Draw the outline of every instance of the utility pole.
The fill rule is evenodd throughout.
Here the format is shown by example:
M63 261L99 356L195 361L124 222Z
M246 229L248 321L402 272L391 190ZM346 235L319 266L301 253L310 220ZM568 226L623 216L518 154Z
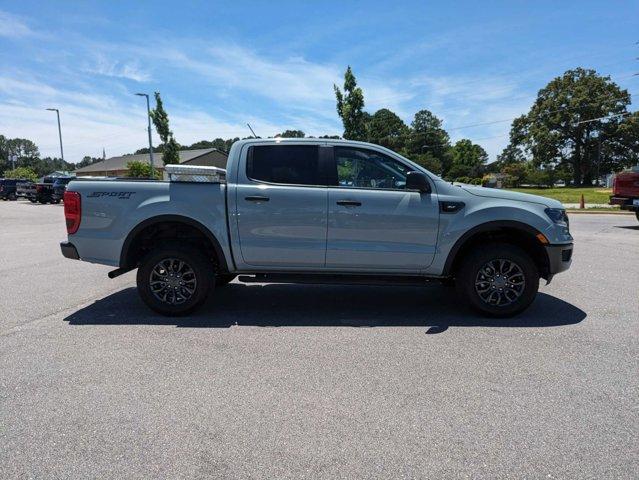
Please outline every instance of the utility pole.
M154 178L154 162L152 141L151 120L150 110L149 95L144 93L136 93L137 96L142 96L146 98L147 109L148 131L149 148L150 160L150 172L151 178Z
M596 183L595 181L596 186L599 186L600 167L601 161L601 151L602 147L601 138L601 132L599 132L598 137L598 147L597 160L596 179Z
M61 158L64 162L63 144L62 142L61 127L59 110L55 108L48 108L45 110L51 111L55 111L57 116L57 121L59 134L60 150L61 154Z

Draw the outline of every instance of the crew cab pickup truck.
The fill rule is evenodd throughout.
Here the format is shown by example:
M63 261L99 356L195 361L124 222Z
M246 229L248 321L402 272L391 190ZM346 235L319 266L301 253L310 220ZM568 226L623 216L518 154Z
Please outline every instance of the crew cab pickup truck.
M35 184L35 195L33 199L33 203L39 203L43 204L52 203L59 203L60 199L55 200L53 196L53 185L57 177L44 177L42 181Z
M632 171L622 172L616 175L613 180L613 191L610 200L610 205L619 205L622 210L634 211L638 221L639 219L639 166L633 169Z
M448 183L413 162L381 146L360 142L317 139L254 139L235 142L229 154L226 170L200 166L188 176L188 167L166 165L170 181L131 180L71 181L63 198L69 240L60 244L64 257L113 266L112 277L136 268L138 293L151 310L167 315L184 315L201 305L210 292L237 277L243 282L421 284L434 279L455 285L462 299L480 313L498 317L512 316L526 309L536 296L540 277L547 280L570 267L574 245L565 211L559 202L547 198L508 191ZM195 182L208 176L209 181Z
M28 199L35 198L35 183L30 180L20 180L16 185L16 194L18 198L23 198Z

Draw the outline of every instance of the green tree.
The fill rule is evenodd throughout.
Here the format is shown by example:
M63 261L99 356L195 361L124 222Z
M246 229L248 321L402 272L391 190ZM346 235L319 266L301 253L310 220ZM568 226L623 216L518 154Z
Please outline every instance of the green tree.
M450 148L450 141L448 133L442 127L442 121L427 109L422 109L415 114L411 126L409 138L406 147L406 153L413 159L417 159L419 156L427 154L434 159L440 164L439 173L445 173L450 167L451 156L449 152Z
M337 102L336 103L337 112L342 120L344 129L343 138L353 140L364 140L366 137L366 132L364 114L363 110L364 106L364 96L361 88L357 86L356 79L352 71L350 66L348 66L344 77L343 93L336 84L334 90Z
M15 166L30 166L35 164L39 159L39 152L38 148L34 142L30 140L21 138L8 138L3 135L0 135L0 171L12 168L13 165L10 159L14 155L17 157Z
M406 141L409 131L409 129L400 117L388 109L383 108L375 112L370 118L367 124L367 133L369 142L375 143L398 150L402 148Z
M103 160L102 158L88 156L84 156L82 160L76 164L76 169L91 165L91 164L96 163Z
M5 178L14 179L26 179L36 182L38 177L35 171L30 168L26 167L17 167L16 169L10 170L5 171L3 175Z
M519 162L517 163L509 163L503 166L501 170L502 174L508 175L509 181L509 186L513 186L516 187L520 186L526 177L529 170L528 165L524 162Z
M526 158L520 147L511 143L504 148L501 154L497 156L497 161L500 167L504 167L508 165L516 164L520 164L526 161Z
M433 155L429 152L423 154L415 155L411 155L411 160L435 174L441 175L443 170L443 166L441 160Z
M217 138L212 141L202 140L191 145L185 148L187 150L201 149L210 148L215 148L221 151L229 152L233 144L240 139L237 136L236 138L228 139Z
M567 71L560 77L555 78L539 91L537 98L530 111L514 121L511 131L511 145L522 149L531 155L536 165L568 167L571 171L574 185L590 185L595 176L621 169L637 161L639 153L639 142L635 125L637 120L633 115L625 119L631 100L628 91L622 89L607 76L600 76L593 70L579 68Z
M526 163L526 170L524 180L524 182L530 185L539 186L552 187L557 179L554 169L552 167L542 168L535 166L532 162Z
M442 158L450 146L450 141L448 133L442 127L442 121L428 110L422 109L415 114L411 125L412 129L408 146L408 150L412 153L421 153L428 152L438 158Z
M127 164L127 176L134 178L151 178L151 167L148 162L138 161L129 161ZM156 177L159 178L160 176L159 172L156 172Z
M453 179L461 177L479 177L482 173L482 169L488 158L486 151L481 146L474 144L468 139L463 139L456 142L451 149L451 166L447 173L447 177Z
M300 130L286 130L283 132L275 135L275 138L305 138L305 132L304 132Z
M162 141L163 160L164 164L175 164L179 163L179 145L174 138L173 133L170 129L168 115L164 109L162 100L159 92L155 92L156 108L150 112L151 118Z

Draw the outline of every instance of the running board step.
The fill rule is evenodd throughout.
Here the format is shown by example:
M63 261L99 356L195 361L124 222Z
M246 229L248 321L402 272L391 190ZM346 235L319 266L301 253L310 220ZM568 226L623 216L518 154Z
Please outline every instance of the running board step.
M278 273L259 273L252 275L239 275L238 280L245 283L292 283L315 284L362 285L398 285L421 286L438 279L421 276L377 275L322 274L300 274Z

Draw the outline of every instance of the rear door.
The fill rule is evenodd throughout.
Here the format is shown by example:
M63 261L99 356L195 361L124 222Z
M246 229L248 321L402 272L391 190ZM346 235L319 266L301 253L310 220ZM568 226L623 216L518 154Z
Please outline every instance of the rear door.
M395 271L416 273L430 265L433 260L436 248L439 217L439 207L436 192L424 193L405 190L406 174L413 169L410 165L372 149L335 146L334 151L334 174L333 185L329 187L328 206L329 213L326 264L326 268L353 269L367 271Z
M325 263L327 223L327 190L325 177L321 172L320 151L323 147L311 144L268 144L249 146L244 162L240 163L236 192L237 226L242 259L246 266L260 267L264 266L274 269L295 269L322 268Z

